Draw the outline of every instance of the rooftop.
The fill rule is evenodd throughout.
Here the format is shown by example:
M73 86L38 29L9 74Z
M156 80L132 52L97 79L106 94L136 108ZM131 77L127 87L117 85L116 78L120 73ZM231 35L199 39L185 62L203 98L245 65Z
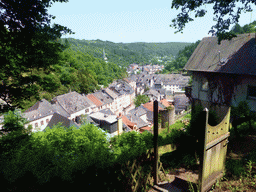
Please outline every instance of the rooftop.
M53 97L52 103L57 103L57 102L70 114L71 114L78 111L82 110L89 107L90 106L82 95L74 91L66 94L60 95L54 98Z
M24 116L28 121L32 121L51 115L53 115L54 112L57 112L57 108L51 105L51 103L44 99L41 100L36 102L33 106L28 109L24 111Z
M95 112L97 113L93 113L89 115L90 117L96 119L100 120L105 121L111 124L117 121L117 116L115 115L108 115L101 112Z
M243 34L239 35L231 40L223 40L219 46L216 37L207 37L203 38L188 61L184 68L186 70L192 71L211 72L225 73L236 74L256 75L256 55L255 36L254 32L249 34Z
M92 101L96 106L101 106L104 104L99 100L92 94L88 94L86 97Z

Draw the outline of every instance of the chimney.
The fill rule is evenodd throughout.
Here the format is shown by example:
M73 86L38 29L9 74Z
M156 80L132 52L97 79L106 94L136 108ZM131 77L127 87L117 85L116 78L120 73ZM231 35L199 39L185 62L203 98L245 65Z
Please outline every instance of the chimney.
M123 130L123 127L121 115L119 119L118 117L118 123L117 121L118 125L118 135L122 134Z

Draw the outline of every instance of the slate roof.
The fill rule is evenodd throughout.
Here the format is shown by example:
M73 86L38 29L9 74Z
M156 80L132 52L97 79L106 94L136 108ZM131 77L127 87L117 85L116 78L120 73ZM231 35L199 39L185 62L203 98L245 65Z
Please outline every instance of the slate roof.
M77 124L71 120L70 120L67 118L57 113L54 113L52 117L47 126L48 127L52 128L52 127L60 122L62 123L62 126L69 127L74 125L77 129L79 128L78 124Z
M94 125L99 127L99 124L94 121L93 120L88 114L86 117L86 121L91 124L95 124Z
M133 109L129 111L129 114L135 114L140 117L141 116L145 114L146 114L146 112L145 108L142 107L144 106L140 106L138 107Z
M51 105L55 108L56 112L60 114L65 117L69 117L71 115L58 103L54 104Z
M186 96L185 94L182 94L174 96L174 101L175 111L179 111L187 109L186 108L189 104L189 100Z
M154 89L150 89L143 94L145 95L152 95L156 97L160 97L160 93Z
M122 116L122 120L123 124L124 124L130 128L131 128L136 125L138 124L135 123L130 121L126 116Z
M116 85L113 86L109 88L109 89L115 93L117 96L118 94L118 97L122 95L116 88Z
M60 95L54 98L53 98L52 102L55 103L57 102L60 105L70 114L71 114L89 107L90 106L82 95L74 91L66 94Z
M101 91L98 91L92 94L95 96L102 104L103 102L103 105L108 104L113 102L113 100L108 94Z
M207 37L203 38L191 56L184 68L186 70L192 71L211 72L226 73L243 75L242 74L252 75L256 75L256 57L255 34L253 33L249 34L245 34L237 35L237 37L229 41L227 40L222 41L219 46L217 42L217 37Z
M119 95L115 93L115 92L108 88L106 88L106 89L102 91L106 92L111 98L112 96L112 99L116 99L118 96Z
M118 84L117 84L113 87L109 88L113 91L117 91L116 92L122 95L133 94L134 92L133 88L126 82L124 81L119 81Z
M136 84L139 85L148 83L151 78L155 84L159 84L163 83L163 85L177 85L186 86L186 84L188 84L190 78L191 77L180 74L141 74L137 75L133 75L129 78L132 79L134 81L136 81Z
M150 124L144 121L140 118L139 117L132 114L129 114L125 116L131 121L131 122L136 123L138 129L139 128L144 127Z
M115 115L108 115L101 112L95 112L97 113L93 113L89 115L94 121L94 119L99 120L101 120L107 122L111 124L117 121L117 116Z
M86 97L89 99L98 107L98 106L102 106L104 104L99 100L92 94L88 94Z
M25 111L24 112L24 116L28 121L32 121L43 118L44 117L51 115L55 112L57 112L56 108L55 107L51 105L51 103L44 99L41 100L36 102L35 105L34 105Z

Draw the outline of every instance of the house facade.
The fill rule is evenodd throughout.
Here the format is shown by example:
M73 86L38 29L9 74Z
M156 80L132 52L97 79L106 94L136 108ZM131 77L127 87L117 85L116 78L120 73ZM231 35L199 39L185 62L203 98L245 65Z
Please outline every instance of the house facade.
M34 132L38 131L42 131L47 125L51 119L54 113L59 111L55 108L55 107L51 105L51 103L44 99L42 99L42 100L35 103L35 105L34 105L25 111L24 112L24 117L30 122L24 126L26 127L27 129L28 125L32 125L32 131Z
M247 101L252 111L256 111L256 47L255 34L241 34L229 41L227 40L222 41L220 45L217 42L217 37L209 37L203 38L188 61L184 68L186 70L192 75L192 85L186 88L186 94L194 103L199 102L204 106L211 104L231 106L237 106L242 101Z

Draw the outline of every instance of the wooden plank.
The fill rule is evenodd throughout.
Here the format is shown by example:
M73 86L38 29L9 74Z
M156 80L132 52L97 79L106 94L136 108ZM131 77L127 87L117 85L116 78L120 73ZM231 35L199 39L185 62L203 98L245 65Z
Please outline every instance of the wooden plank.
M208 150L219 143L226 139L230 136L230 132L227 132L227 133L212 141L206 145L206 150Z

